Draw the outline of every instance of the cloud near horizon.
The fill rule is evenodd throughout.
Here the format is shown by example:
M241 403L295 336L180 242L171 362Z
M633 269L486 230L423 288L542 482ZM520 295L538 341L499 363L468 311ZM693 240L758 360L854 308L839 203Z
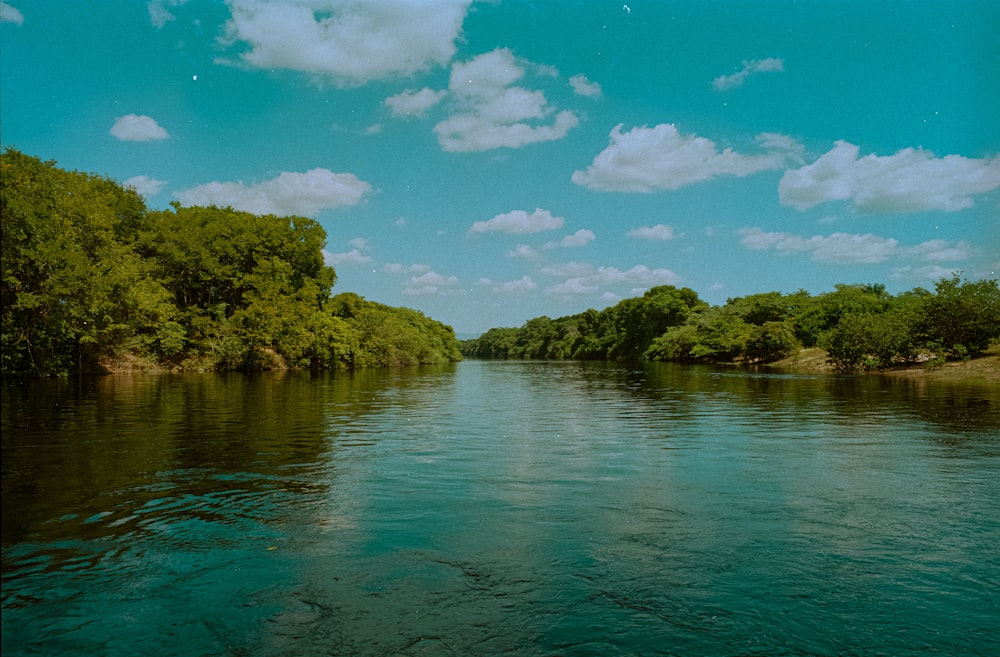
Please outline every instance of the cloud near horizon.
M315 168L303 173L284 172L275 178L257 184L247 185L241 182L212 182L177 192L173 196L184 205L191 205L228 207L260 215L272 214L281 216L294 215L315 217L321 210L356 205L371 188L369 184L348 173L335 173L323 168Z
M429 269L424 273L411 277L403 287L402 294L416 296L441 294L452 295L465 293L458 287L461 281L455 276L446 276Z
M122 141L131 141L142 142L162 140L169 138L168 132L158 124L156 120L146 115L129 114L117 118L109 131L111 135Z
M956 212L974 205L973 196L1000 188L1000 157L973 159L951 154L940 159L928 151L912 148L903 149L890 156L867 155L859 158L860 147L841 140L834 143L834 147L811 164L784 173L777 187L781 204L803 211L823 203L834 201L848 201L859 211L870 213L899 213L938 210Z
M825 236L819 235L805 237L785 232L767 232L757 226L737 231L744 246L752 250L774 250L783 255L809 253L813 261L836 264L877 264L893 258L907 258L925 262L956 262L965 260L976 250L966 241L951 243L945 240L930 240L911 247L901 246L896 239L882 237L871 234L851 234L839 232Z
M801 164L802 146L790 137L774 133L761 133L756 140L765 152L758 155L743 155L728 147L720 151L714 142L703 137L682 134L674 124L660 124L654 127L637 127L623 134L620 123L611 130L608 147L597 155L586 170L573 172L572 180L575 184L598 191L631 192L650 192L675 189L724 175L741 177L762 171L782 169L791 164Z
M164 181L151 178L145 175L140 175L129 178L123 182L123 186L134 189L139 194L145 196L152 196L158 194L166 183Z
M683 280L681 276L666 268L651 269L644 265L637 265L625 271L605 266L597 267L584 263L565 263L540 269L540 273L558 277L569 276L564 282L548 287L544 290L546 294L558 296L572 296L590 294L611 286L628 285L631 292L641 294L643 290L659 285L676 285Z
M432 3L392 0L364 3L348 0L302 0L292 3L257 0L228 0L231 16L219 41L222 46L239 48L236 60L221 58L217 62L224 64L239 64L259 69L287 69L316 75L343 87L358 86L374 80L406 76L438 66L446 66L454 55L464 19L472 0L443 0Z
M513 234L526 234L558 229L564 225L564 218L553 216L550 211L537 207L533 213L528 213L522 210L516 210L496 216L486 221L476 221L469 229L469 233L501 232Z

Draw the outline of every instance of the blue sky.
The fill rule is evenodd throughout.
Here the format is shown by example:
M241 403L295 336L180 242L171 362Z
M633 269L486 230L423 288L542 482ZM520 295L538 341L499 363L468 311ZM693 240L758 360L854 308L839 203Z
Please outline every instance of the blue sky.
M0 4L0 140L3 145L78 170L108 175L143 192L151 208L165 208L173 201L316 218L328 232L327 258L339 273L336 291L354 291L374 301L416 308L466 334L604 307L663 283L691 287L712 304L759 291L828 291L837 283L884 283L892 293L927 286L956 270L972 280L1000 275L1000 2L881 2L568 1L407 1L7 0Z

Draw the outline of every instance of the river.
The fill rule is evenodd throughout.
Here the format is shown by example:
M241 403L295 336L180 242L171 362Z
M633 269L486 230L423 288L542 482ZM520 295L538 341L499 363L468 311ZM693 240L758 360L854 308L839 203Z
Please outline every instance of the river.
M775 373L669 365L469 361L445 367L335 374L125 375L2 384L2 651L4 655L194 656L595 655L770 655L998 655L1000 643L1000 390L885 378Z

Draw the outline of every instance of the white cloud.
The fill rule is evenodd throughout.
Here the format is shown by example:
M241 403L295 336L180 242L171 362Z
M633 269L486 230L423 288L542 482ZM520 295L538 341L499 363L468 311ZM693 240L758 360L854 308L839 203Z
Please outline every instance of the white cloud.
M908 265L899 267L893 269L889 278L896 280L912 280L935 281L945 278L950 278L955 275L958 270L954 268L949 268L938 265L930 265L918 267Z
M166 182L143 175L128 178L122 185L133 189L138 193L144 196L152 196L158 194L162 189Z
M229 0L231 15L225 26L223 45L243 47L238 60L249 67L264 69L287 69L319 75L342 86L360 85L373 80L410 75L438 65L447 66L455 52L455 44L471 0L439 0L435 2L414 2L410 0L381 0L377 2L363 2L356 0L300 0L293 2L258 0Z
M147 5L151 23L155 28L160 29L169 22L175 20L176 17L171 13L167 7L176 7L185 4L188 0L150 0Z
M522 210L517 210L495 216L487 221L476 221L469 230L470 233L497 232L502 232L514 234L525 234L557 229L562 227L565 220L561 217L555 217L547 210L538 208L530 214Z
M842 233L834 233L828 236L817 235L809 238L782 232L766 232L758 228L746 228L739 231L743 245L752 250L775 250L784 255L796 253L810 253L814 261L842 264L873 264L882 262L897 254L898 240L867 234L862 235Z
M756 140L766 151L759 155L744 155L727 148L720 152L714 142L702 137L681 134L673 124L659 124L653 128L637 127L624 134L621 123L611 131L608 147L598 154L586 171L577 171L571 176L574 183L597 191L646 192L675 189L723 175L742 177L758 172L783 168L792 162L801 162L802 146L788 137L772 133L762 133Z
M154 119L145 115L129 114L117 118L109 133L121 141L137 141L141 142L167 139L169 136L166 130L159 125Z
M832 149L811 164L786 172L780 180L778 188L780 203L802 211L826 202L844 200L851 202L859 211L875 213L917 212L935 210L954 212L973 206L973 196L1000 188L1000 157L972 159L953 154L938 159L931 152L907 147L890 156L867 155L859 158L859 147L844 141L837 141Z
M728 76L722 76L718 77L713 80L713 88L718 91L727 90L741 86L749 76L759 73L768 72L780 72L784 71L784 67L783 60L778 58L767 58L762 60L744 60L742 63L743 68L736 73Z
M585 75L579 74L571 77L569 82L574 91L578 95L588 97L600 97L602 94L601 86L597 83L591 82Z
M544 292L554 295L576 295L592 293L603 287L618 285L628 285L631 291L638 290L640 295L645 289L658 285L676 285L683 279L670 269L661 268L651 269L644 265L637 265L625 271L612 267L595 267L581 263L567 263L563 265L543 268L542 273L551 275L569 274L569 278L562 283L547 288Z
M588 263L574 262L568 262L566 263L560 263L546 266L540 269L540 273L557 278L583 277L592 273L596 268Z
M774 250L783 255L799 253L809 253L814 261L841 264L877 264L890 259L906 259L932 263L959 262L966 260L979 251L967 241L950 242L946 240L929 240L914 246L901 246L897 240L869 234L834 233L826 236L819 235L806 237L783 232L767 232L755 227L741 229L738 233L744 246L754 250ZM914 267L903 267L899 270L911 271Z
M542 247L548 249L555 248L571 248L584 246L588 243L596 239L595 233L587 229L580 229L573 234L565 237L557 242L549 242Z
M625 236L632 238L661 241L667 241L674 238L674 231L671 226L663 224L658 224L653 226L644 226L628 231Z
M431 267L425 264L415 264L405 265L398 263L390 263L383 266L383 271L387 273L400 274L421 274L430 271Z
M368 263L372 261L371 257L363 254L359 249L355 248L348 252L338 253L326 253L324 258L328 265L340 265L342 264L351 265Z
M24 19L23 15L19 10L5 2L0 2L0 22L7 22L14 23L18 25L23 25Z
M530 276L525 275L520 279L514 280L496 284L492 286L492 291L501 294L524 294L535 290L538 286Z
M570 296L590 294L598 290L598 286L584 278L573 278L566 281L549 287L544 291L548 294L559 296Z
M369 184L348 173L335 173L323 168L316 168L303 173L284 172L274 179L251 185L240 182L213 182L177 192L173 195L184 205L213 205L223 207L227 206L256 214L297 215L312 217L325 209L357 204L370 189Z
M454 276L446 276L430 270L420 275L411 277L404 286L403 290L403 294L419 296L420 295L453 294L461 293L461 290L455 289L459 284L459 279Z
M507 252L508 257L531 259L536 258L540 255L535 249L528 245L524 244L518 244L515 248Z
M965 240L953 244L945 240L937 239L924 242L918 245L907 249L907 254L922 261L931 262L953 262L966 260L978 250Z
M467 62L453 64L448 90L455 110L453 115L435 125L434 131L443 150L451 152L474 152L502 148L518 148L532 143L562 139L580 120L571 110L556 112L555 108L549 105L542 91L535 91L513 85L524 77L530 63L516 58L509 49L500 48L478 56Z
M436 105L447 95L447 91L443 90L436 91L426 87L418 91L408 90L385 99L384 103L391 111L394 116L412 116L421 117L425 115L427 111Z

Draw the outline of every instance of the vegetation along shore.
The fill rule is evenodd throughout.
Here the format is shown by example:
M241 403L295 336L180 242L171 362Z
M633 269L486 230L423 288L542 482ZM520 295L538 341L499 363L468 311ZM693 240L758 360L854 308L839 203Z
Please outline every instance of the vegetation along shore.
M337 273L323 262L326 233L316 221L301 217L260 216L227 208L172 206L169 210L151 211L135 191L105 177L65 170L9 148L0 158L0 217L2 228L2 375L56 375L73 371L96 372L120 369L253 370L284 368L341 369L439 363L463 358L621 360L732 363L850 372L882 371L896 375L997 380L1000 360L1000 290L996 280L968 281L957 275L936 281L933 290L918 288L893 296L880 284L843 284L821 294L769 292L731 299L721 306L708 305L692 289L661 285L610 307L558 318L536 317L518 328L494 328L475 339L458 342L452 328L411 309L385 306L350 292L332 294Z

